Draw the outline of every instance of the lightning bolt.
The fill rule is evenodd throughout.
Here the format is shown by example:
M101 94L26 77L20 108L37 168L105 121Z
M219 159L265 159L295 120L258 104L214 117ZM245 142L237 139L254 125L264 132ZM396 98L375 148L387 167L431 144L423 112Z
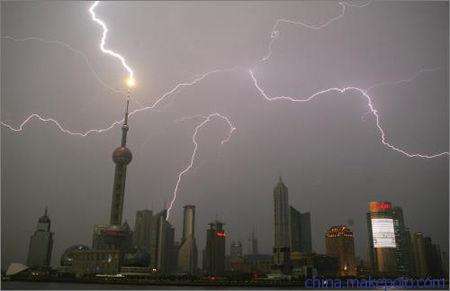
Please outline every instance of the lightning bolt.
M356 5L343 1L338 3L341 9L338 15L328 20L321 24L310 24L305 22L292 20L283 18L277 19L271 31L270 36L271 39L268 46L268 54L258 61L257 61L255 65L268 61L271 57L273 53L272 47L274 43L278 38L280 32L278 27L283 23L289 24L314 30L319 30L327 27L334 22L344 17L346 10L346 6L355 7L360 7L358 8L364 7L370 4L373 0L370 0L364 4L360 5Z
M100 48L102 52L111 56L119 60L124 68L125 68L128 74L128 76L130 80L134 80L134 73L130 66L127 63L127 62L123 56L109 49L105 48L106 37L108 32L108 29L106 25L101 19L97 18L97 17L94 10L98 6L99 2L100 1L95 1L89 9L89 12L92 18L92 20L102 27L102 35L100 43Z
M52 118L46 118L38 114L33 113L24 120L18 127L14 127L2 121L0 123L2 126L6 127L14 132L20 132L24 130L25 126L33 119L37 119L44 123L51 123L55 124L60 131L69 135L85 137L91 134L96 133L103 133L108 131L120 124L123 123L124 119L117 120L113 122L108 126L103 128L95 129L90 129L84 132L72 131L63 127L62 123ZM210 75L220 72L235 70L234 68L230 69L218 69L207 72L201 75L190 82L179 83L171 89L158 98L156 102L151 105L132 110L129 114L129 118L133 117L135 114L149 110L153 110L157 111L157 106L159 105L166 99L180 90L181 88L195 85Z
M204 120L195 127L192 137L192 143L194 144L194 148L189 162L187 166L182 170L178 174L177 179L172 195L172 199L167 210L167 215L166 219L169 219L172 208L176 200L180 185L183 177L192 169L197 155L198 147L197 135L201 128L205 127L208 123L215 119L221 119L225 121L229 127L229 131L227 135L221 142L222 145L229 141L233 133L236 129L233 124L229 118L219 113L212 113L207 116L203 116ZM190 117L190 118L195 118L199 116Z
M392 81L390 82L388 81L376 83L371 86L366 88L365 91L367 91L367 92L377 87L389 85L391 86L394 85L398 85L406 83L409 83L413 81L417 78L422 74L428 72L432 72L437 71L443 69L440 67L436 67L438 68L422 68L415 74L409 78L396 81Z
M252 70L249 70L249 73L253 81L255 87L259 93L265 100L269 102L284 101L294 103L305 103L309 102L323 94L332 92L345 93L349 91L354 91L358 92L361 96L367 100L367 104L371 114L375 117L376 124L378 131L380 135L380 140L383 145L390 149L398 152L408 157L413 158L419 158L430 159L449 155L449 152L444 152L433 154L410 153L403 149L399 147L393 145L387 141L386 134L384 130L381 125L380 118L378 112L373 104L372 98L368 94L368 90L350 86L341 88L334 87L319 91L306 98L295 98L286 96L270 97L259 84ZM408 79L402 80L392 83L399 83L408 81ZM380 86L380 84L385 84L388 82L379 83L377 86ZM373 88L376 86L371 86L368 88Z

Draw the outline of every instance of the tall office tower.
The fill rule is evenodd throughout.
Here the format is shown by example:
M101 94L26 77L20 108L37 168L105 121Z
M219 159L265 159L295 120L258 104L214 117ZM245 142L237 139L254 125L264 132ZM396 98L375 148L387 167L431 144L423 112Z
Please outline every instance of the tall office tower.
M122 128L121 146L115 149L113 153L112 158L115 164L115 171L110 218L110 225L95 225L93 233L93 241L92 245L94 250L118 250L122 252L128 251L132 246L132 232L127 222L122 225L122 218L126 175L127 165L132 161L132 153L126 146L127 133L129 129L128 124L128 114L129 100L127 100L124 121Z
M369 246L368 248L370 265L372 273L376 275L387 275L389 276L397 273L396 259L395 252L397 246L395 238L394 221L392 211L392 206L390 202L369 202L369 211L366 216L367 216L368 241Z
M280 177L278 182L273 191L274 205L274 236L273 259L274 265L276 268L280 268L283 272L288 272L290 267L290 235L289 212L288 189Z
M43 216L40 217L38 221L36 230L30 239L29 249L28 253L27 264L29 267L36 268L47 268L50 266L53 244L53 232L50 232L51 222L47 214L47 208L45 208L45 212Z
M445 273L442 267L442 260L440 247L438 244L432 243L431 237L430 239L428 236L427 241L427 245L428 263L430 270L430 275L436 278L441 278L445 276Z
M296 209L291 206L289 211L290 215L290 249L291 253L295 252L304 253L312 253L311 221L310 213L301 213Z
M195 233L195 205L186 205L184 207L183 230L183 234L178 252L178 268L180 272L186 273L191 275L196 273L197 269L198 252L196 244Z
M231 243L230 250L230 256L231 258L235 258L242 257L243 255L242 243L239 241L234 241Z
M301 233L300 234L300 252L307 253L311 253L313 252L312 248L312 244L311 223L311 216L310 212L304 212L306 213L301 213L300 220Z
M354 244L354 238L353 233L346 225L340 225L331 227L326 233L325 238L326 250L326 254L330 256L337 257L339 260L339 276L356 276L357 272Z
M250 253L252 255L257 255L259 254L258 247L258 241L255 235L255 231L252 231L250 239L250 244L251 248Z
M415 268L415 275L419 277L425 278L429 272L428 264L426 254L425 238L422 233L418 232L417 233L411 234L411 239L414 258Z
M433 243L430 237L425 237L422 233L418 232L412 235L412 241L414 257L415 265L416 276L425 278L426 277L430 277L439 278L445 276L445 271L442 267L442 258L440 253L440 249L438 245Z
M412 275L413 271L413 264L412 259L409 230L406 228L404 220L403 212L401 207L396 206L392 208L392 216L394 224L394 231L395 235L396 247L394 253L395 253L397 273L400 275Z
M153 269L158 267L158 256L159 252L158 248L159 244L159 228L161 217L165 219L167 212L164 210L153 215L153 223L151 224L150 237L150 265Z
M205 273L209 275L220 276L224 274L225 268L225 240L226 236L223 227L223 223L216 220L215 222L209 223L209 228L206 233L207 236L206 241L206 245L205 249L203 253L203 269Z
M442 268L444 273L444 277L448 280L449 276L449 254L447 252L443 251L442 254Z
M176 255L173 250L174 250L174 229L172 225L166 220L167 214L167 210L163 210L155 215L153 219L157 222L154 225L156 234L152 240L150 252L151 262L151 267L158 269L162 273L170 273L175 271L174 261L173 256Z
M136 212L135 222L135 226L133 236L133 243L136 248L150 252L152 233L152 228L154 228L154 224L153 213L151 210L141 210Z

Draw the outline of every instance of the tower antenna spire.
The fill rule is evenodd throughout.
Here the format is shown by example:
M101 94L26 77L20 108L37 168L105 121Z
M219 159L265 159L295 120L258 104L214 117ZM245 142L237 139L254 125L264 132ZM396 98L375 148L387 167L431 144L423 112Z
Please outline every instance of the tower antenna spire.
M124 123L124 125L127 125L128 123L129 107L130 97L129 95L127 96L126 109Z
M129 95L127 98L125 115L124 119L124 123L122 127L122 135L121 146L124 147L126 146L126 143L127 133L129 129L128 123L129 109L129 104L130 100Z

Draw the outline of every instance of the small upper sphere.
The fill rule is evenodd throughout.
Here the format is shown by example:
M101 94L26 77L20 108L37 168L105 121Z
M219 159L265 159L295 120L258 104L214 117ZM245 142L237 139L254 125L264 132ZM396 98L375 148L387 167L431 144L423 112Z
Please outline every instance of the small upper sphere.
M128 148L124 147L119 147L115 149L112 156L114 163L119 164L124 164L126 165L130 163L132 159L132 154L130 150Z

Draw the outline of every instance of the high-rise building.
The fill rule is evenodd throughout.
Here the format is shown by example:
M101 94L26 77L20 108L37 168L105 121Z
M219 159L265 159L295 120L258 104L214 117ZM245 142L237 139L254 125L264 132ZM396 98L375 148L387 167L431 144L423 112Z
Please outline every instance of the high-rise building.
M110 225L94 225L93 242L93 249L96 250L110 249L119 250L123 252L128 251L132 246L132 233L129 226L126 222L122 224L123 207L125 190L125 186L127 166L132 161L132 152L126 147L127 133L129 129L128 122L128 116L129 100L127 100L124 121L122 128L122 132L121 145L115 149L112 155L113 162L115 163L115 170L110 217Z
M178 252L178 268L180 272L190 274L195 274L197 270L198 251L197 248L195 236L195 205L184 205L183 230L183 234Z
M395 235L396 247L394 251L395 255L396 263L396 267L398 275L403 275L407 276L413 274L413 264L411 250L411 244L409 231L406 226L405 223L402 208L397 206L392 208L392 214L394 225L394 231Z
M283 272L288 272L290 267L290 233L289 214L289 210L288 189L280 177L278 182L273 191L274 205L274 236L273 259L274 265L276 268L280 268Z
M326 250L326 254L330 256L337 257L339 261L339 276L356 276L357 272L354 244L354 238L353 233L346 225L340 225L331 227L326 233L325 238Z
M27 261L27 265L32 268L47 268L50 266L53 244L53 232L50 232L51 222L47 214L47 208L45 208L45 212L43 216L40 217L38 221L36 230L32 236L31 235L30 241Z
M290 205L290 240L290 252L311 253L312 251L311 221L310 212L302 213L296 209Z
M442 267L442 260L440 246L437 244L433 243L430 237L427 237L427 245L426 243L427 249L427 254L428 264L430 271L430 275L433 277L437 278L441 278L445 276L445 273Z
M313 252L312 245L311 222L311 216L310 212L304 212L306 213L301 213L300 220L300 252L307 253L311 253Z
M424 278L429 273L428 268L426 253L425 240L423 234L419 232L416 233L412 234L411 235L412 248L414 257L415 276L422 277Z
M257 255L259 254L258 247L258 241L255 235L255 231L253 230L251 234L251 236L249 240L250 242L250 252L248 252L252 255Z
M175 262L177 261L172 257L177 255L174 251L174 243L175 231L172 225L166 220L167 216L167 210L163 210L155 215L154 218L156 222L155 226L156 230L156 234L152 240L151 248L150 252L151 260L151 266L156 269L162 273L171 273L175 271L176 267Z
M149 247L150 259L150 266L153 268L157 268L158 245L159 227L160 216L166 217L166 213L164 210L158 213L154 214L153 213L152 221L150 225L150 235L149 233L150 239Z
M215 222L209 223L209 228L206 233L207 236L205 249L203 253L203 268L204 272L208 275L220 276L224 274L225 268L225 240L226 236L225 232L223 228L223 223L216 220Z
M151 240L155 235L154 230L154 226L155 222L153 218L153 212L150 210L141 210L136 212L135 222L135 226L133 236L133 243L136 248L150 252L151 246Z
M368 249L371 272L376 275L389 275L397 274L396 256L395 253L397 246L395 237L394 222L392 211L392 206L390 202L382 201L384 202L369 202L369 211L367 214L368 243L369 245Z
M448 280L449 276L449 254L447 252L443 251L442 254L442 268L444 273L444 277Z
M445 272L442 267L442 259L439 246L437 244L433 244L431 238L424 236L422 233L418 232L412 235L412 246L414 258L415 268L415 275L422 278L429 277L441 277L445 276Z
M230 256L231 258L235 258L242 257L243 255L242 243L239 241L233 241L230 246Z

